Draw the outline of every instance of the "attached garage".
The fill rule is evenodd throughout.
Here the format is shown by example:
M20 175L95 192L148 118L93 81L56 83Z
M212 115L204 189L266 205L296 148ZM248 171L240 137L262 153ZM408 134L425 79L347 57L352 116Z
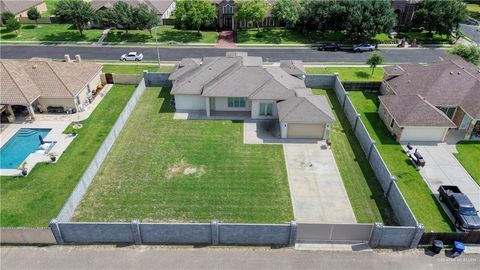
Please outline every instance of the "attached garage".
M279 118L282 138L301 139L328 139L331 124L335 122L335 118L328 102L324 96L306 96L304 97L297 97L288 99L277 104Z
M175 105L176 109L183 110L205 110L206 106L206 98L200 95L184 95L176 94L174 95L175 99Z
M291 124L287 124L287 138L310 138L323 139L324 135L325 128L325 124L309 124L293 123L289 123Z
M430 142L443 141L447 131L448 131L448 128L439 127L441 128L433 127L405 127L402 131L399 141L406 142Z

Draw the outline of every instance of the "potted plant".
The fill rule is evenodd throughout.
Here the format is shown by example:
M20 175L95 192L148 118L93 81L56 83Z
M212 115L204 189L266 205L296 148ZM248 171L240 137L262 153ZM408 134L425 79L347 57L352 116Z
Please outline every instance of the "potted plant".
M55 162L58 155L54 152L50 152L49 154L48 152L48 155L50 158L52 162Z
M27 162L25 161L16 169L21 170L22 175L25 176L28 174Z

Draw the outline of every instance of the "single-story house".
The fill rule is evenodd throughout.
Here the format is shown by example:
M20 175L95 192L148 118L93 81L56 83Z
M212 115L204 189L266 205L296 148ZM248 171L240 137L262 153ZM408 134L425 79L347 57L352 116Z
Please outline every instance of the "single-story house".
M0 0L0 13L2 13L6 11L12 12L14 14L17 19L22 17L26 18L28 17L27 13L30 8L35 7L39 12L40 13L46 12L47 10L47 6L44 0Z
M90 104L92 97L92 91L96 90L101 82L100 76L102 72L102 65L86 62L57 62L50 59L33 58L28 61L6 60L4 59L0 60L0 71L1 75L0 94L0 104L6 105L8 113L10 117L9 121L14 121L11 117L13 113L12 107L19 107L27 110L32 117L38 112L45 112L52 107L60 108L61 110L82 111L86 105Z
M263 61L261 57L252 57L240 52L228 52L225 57L206 57L202 59L185 58L179 63L169 78L173 85L171 92L174 96L177 111L188 111L203 110L208 118L217 112L239 112L248 113L252 119L279 119L282 138L305 138L328 139L330 127L335 118L325 97L312 95L311 89L306 88L304 80L305 76L305 70L301 61L281 61L280 65L274 66L263 66Z
M141 4L145 4L156 12L160 19L169 19L172 14L176 6L176 0L90 0L91 3L94 10L96 11L104 9L112 8L115 2L122 1L132 6L137 6Z
M450 56L438 62L427 65L413 64L399 65L385 68L385 77L380 90L383 95L380 99L379 113L385 124L396 137L398 141L445 141L450 131L455 130L454 134L459 134L464 139L478 138L480 134L480 69L458 57Z

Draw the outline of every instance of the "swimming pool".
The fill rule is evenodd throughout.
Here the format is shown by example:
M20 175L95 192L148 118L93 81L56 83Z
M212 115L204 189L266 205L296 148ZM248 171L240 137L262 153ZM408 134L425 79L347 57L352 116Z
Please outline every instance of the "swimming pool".
M47 134L52 130L50 129L36 129L22 128L5 144L0 148L0 169L15 169L26 159L28 155L34 152L39 149L40 143L39 135L45 138Z

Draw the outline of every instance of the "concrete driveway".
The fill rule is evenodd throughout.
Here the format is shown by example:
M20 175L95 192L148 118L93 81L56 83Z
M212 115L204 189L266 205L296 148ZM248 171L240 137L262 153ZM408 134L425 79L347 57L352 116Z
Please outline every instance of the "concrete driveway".
M448 144L442 143L437 144L425 145L413 145L421 154L424 158L426 163L425 167L420 170L420 173L430 188L433 194L438 194L438 187L441 185L455 185L459 187L461 191L467 195L478 210L480 209L480 187L473 179L451 152L451 148Z
M294 211L295 221L300 222L325 223L356 223L355 217L334 158L332 151L326 147L325 142L322 141L318 143L306 144L284 144L284 151L286 160L289 183Z

